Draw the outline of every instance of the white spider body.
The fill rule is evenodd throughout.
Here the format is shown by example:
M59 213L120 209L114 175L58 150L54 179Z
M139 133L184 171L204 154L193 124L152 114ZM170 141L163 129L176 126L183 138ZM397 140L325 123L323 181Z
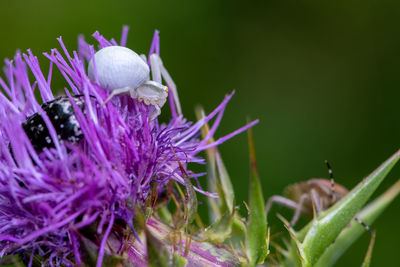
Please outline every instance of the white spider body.
M162 107L165 103L168 96L168 88L161 84L161 79L159 78L155 81L150 81L150 69L145 61L137 54L133 51L125 47L117 46L110 46L102 49L95 53L94 58L89 62L88 73L89 77L92 81L96 81L95 68L97 73L97 80L100 86L111 91L110 95L105 102L106 104L113 96L124 94L128 94L133 98L145 103L147 105L152 105L156 108L149 118L153 119L159 115ZM152 67L152 74L154 79L154 72ZM156 72L160 71L155 67Z

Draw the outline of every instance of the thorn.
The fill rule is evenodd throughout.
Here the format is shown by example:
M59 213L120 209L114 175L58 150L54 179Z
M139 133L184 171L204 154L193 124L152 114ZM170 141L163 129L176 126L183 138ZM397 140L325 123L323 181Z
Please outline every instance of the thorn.
M229 240L229 245L228 247L233 254L235 255L238 260L240 260L239 254L238 254L233 245L231 240Z
M315 220L317 218L317 214L315 205L314 200L315 199L311 198L311 201L313 213L313 219Z
M269 249L270 245L270 227L267 227L267 233L266 246L267 244L266 249L266 255L268 255L270 251Z
M192 240L192 236L189 234L186 235L185 249L184 254L184 256L186 259L188 255L190 250Z
M243 202L248 213L249 216L250 213L250 209L248 205L244 200Z
M285 226L288 226L288 228L291 228L290 224L283 216L278 213L275 215L283 222Z
M371 261L372 254L375 242L375 238L376 236L375 232L372 231L372 234L368 248L367 253L364 259L364 261L362 266L369 266L369 262Z
M246 251L244 244L241 240L240 243L240 245L242 249L243 253L243 256L244 254L246 259L249 263L249 259L247 254Z

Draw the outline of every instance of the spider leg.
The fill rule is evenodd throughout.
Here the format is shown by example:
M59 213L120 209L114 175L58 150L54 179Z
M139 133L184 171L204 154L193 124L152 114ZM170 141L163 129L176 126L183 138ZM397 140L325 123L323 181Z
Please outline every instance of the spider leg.
M170 75L167 70L164 66L161 59L158 54L153 54L150 56L150 60L152 68L153 68L153 65L157 68L158 68L161 73L162 78L165 80L166 84L171 91L177 111L178 115L181 115L182 113L181 107L178 95L176 86ZM152 69L153 80L154 79L158 79L158 77L155 77L159 74L153 74L153 69Z
M157 105L153 105L155 109L151 114L150 117L150 121L154 120L156 118L161 114L161 110L159 106L160 105L155 104Z
M158 55L157 54L154 54L150 55L150 64L151 70L152 80L161 84L162 83L161 70L161 66L162 64Z
M137 100L142 101L147 105L151 105L155 107L154 111L150 115L150 120L154 120L161 112L161 108L165 103L168 96L168 88L160 83L156 81L146 81L133 92L135 93L130 95Z
M131 87L124 87L122 88L121 88L113 90L106 100L101 104L100 108L101 108L113 98L114 96L124 94L130 93L132 89Z
M147 60L146 55L142 54L140 54L141 59L147 64Z

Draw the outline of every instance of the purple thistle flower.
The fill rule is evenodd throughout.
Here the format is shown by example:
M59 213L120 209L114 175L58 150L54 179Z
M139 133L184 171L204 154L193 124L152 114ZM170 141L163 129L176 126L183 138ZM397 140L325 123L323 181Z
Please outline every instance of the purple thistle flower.
M134 231L132 220L135 214L134 206L138 203L144 203L151 193L151 184L156 184L158 192L162 192L170 180L185 184L178 161L186 167L187 163L205 163L198 153L208 148L216 146L254 125L257 120L215 141L211 139L221 120L226 106L234 93L227 95L220 105L206 117L194 123L188 121L183 117L175 84L163 66L162 73L169 90L169 101L171 109L171 120L167 123L159 123L158 119L150 120L153 107L126 96L118 96L104 106L101 105L108 95L105 89L89 79L87 73L87 64L96 52L93 46L88 44L80 36L78 52L70 54L60 37L61 51L54 49L44 54L50 61L49 73L43 74L37 59L29 49L26 54L17 53L13 61L6 60L4 71L5 79L0 78L0 85L4 91L0 95L0 256L18 253L26 256L25 261L31 265L35 254L48 260L43 265L77 265L81 263L80 231L97 222L95 231L100 247L97 266L101 265L107 239L115 222L123 222ZM65 80L65 93L73 111L69 118L77 123L82 134L81 140L77 142L61 139L54 123L55 118L51 117L35 98L35 92L40 94L42 102L46 103L55 99L51 84L52 73L56 69L60 71ZM35 147L23 126L29 116L36 115L41 117L52 147L39 150ZM99 49L118 44L115 40L108 41L97 32L92 36L99 42ZM214 118L209 134L204 139L200 139L200 129ZM150 52L159 54L159 38L156 30ZM125 47L128 28L124 27L120 45ZM206 192L197 185L194 189L210 197L217 197L214 193ZM187 174L194 179L202 175L186 170Z

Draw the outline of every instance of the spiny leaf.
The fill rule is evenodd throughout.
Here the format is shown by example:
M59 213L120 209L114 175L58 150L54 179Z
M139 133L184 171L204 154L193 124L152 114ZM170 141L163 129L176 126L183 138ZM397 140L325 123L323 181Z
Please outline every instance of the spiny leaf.
M316 267L328 267L333 265L343 254L362 234L366 232L365 228L357 222L353 221L350 226L345 228L340 234L333 244L327 249L315 266ZM393 186L380 196L364 208L362 210L357 216L359 218L368 225L371 226L372 224L398 195L400 194L400 180L398 180Z
M89 266L95 266L96 264L98 255L99 247L94 243L90 240L82 236L80 238L81 242L83 245L83 255L87 264L89 264ZM104 255L103 257L102 266L117 267L124 262L125 258L121 256L116 254L111 254L108 250Z
M249 129L248 133L250 156L250 171L249 206L249 218L247 226L246 239L246 251L250 266L256 266L256 264L262 264L267 254L267 246L266 242L267 234L267 224L264 204L264 200L260 182L259 180L256 162L254 143L251 129Z
M181 256L177 253L174 253L173 256L173 267L183 267L187 266L188 261L187 260L187 259Z
M90 240L82 236L83 237L80 237L81 242L83 251L83 256L88 264L95 266L97 261L98 249L99 249L97 245Z
M170 257L171 257L169 252L162 243L158 240L147 230L145 231L146 235L147 253L149 267L158 267L156 266L164 267L168 267L172 266L170 263Z
M238 266L240 258L238 260L229 249L222 245L216 245L193 238L186 233L179 230L174 231L171 227L167 225L158 219L154 217L148 220L147 225L148 229L155 238L162 241L168 250L172 250L184 256L180 256L186 258L188 266ZM183 258L179 260L182 262Z
M232 184L229 175L223 162L222 158L219 153L218 150L215 150L215 155L219 177L220 184L221 190L223 193L223 198L225 201L225 203L228 208L228 212L232 213L234 209L234 192Z
M0 267L22 267L26 265L24 264L23 264L17 255L14 255L10 256L4 256L4 257L0 259ZM40 264L40 263L41 262L37 263Z
M186 190L186 194L183 194L178 185L177 188L183 199L184 210L183 225L186 226L194 220L197 214L197 211L198 205L196 193L188 175L185 169L179 160L177 160L183 179ZM174 150L172 146L171 147L172 151L174 154L176 158L178 158L177 157ZM179 227L181 226L179 222L178 221ZM177 208L179 208L179 205L177 205Z
M157 212L158 216L165 222L169 224L172 224L172 216L170 212L166 206L163 206L159 208Z
M244 242L242 241L245 240L246 232L246 224L243 220L238 214L236 211L234 218L233 216L233 220L231 230L231 234L229 238L229 243L237 250L241 250L241 247L240 242Z
M165 244L155 237L148 229L145 230L147 247L148 263L149 267L182 267L186 266L187 260L176 253L171 253L168 248L170 248Z
M219 220L218 220L204 231L203 234L207 239L209 241L219 243L223 243L225 239L226 239L231 235L232 231L232 226L234 219L235 215L235 211L234 209L230 215L227 211L224 213Z
M196 217L198 205L196 193L192 184L191 183L190 179L181 163L178 160L179 167L180 167L185 184L187 196L187 204L186 202L187 208L187 214L185 214L185 219L187 224L191 223L195 218Z
M320 214L318 218L314 219L310 228L305 237L300 249L305 261L304 266L312 266L316 263L327 248L333 243L340 233L347 225L367 201L395 164L400 159L400 149L358 185L343 198L328 210Z
M216 164L214 149L215 148L211 148L207 150L207 186L209 191L212 192L221 192L218 188ZM209 216L210 221L213 222L217 220L217 219L221 217L221 206L222 202L221 197L217 198L207 198Z

